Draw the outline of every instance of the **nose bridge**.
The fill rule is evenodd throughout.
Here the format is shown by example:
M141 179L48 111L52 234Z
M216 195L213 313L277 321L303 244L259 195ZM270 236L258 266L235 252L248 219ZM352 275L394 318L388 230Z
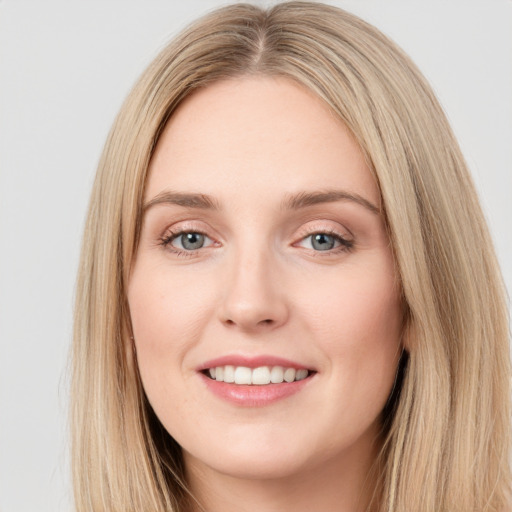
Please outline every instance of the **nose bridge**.
M283 290L279 283L279 265L276 257L268 247L261 243L248 243L234 251L228 271L228 275L221 312L221 320L229 325L238 327L247 331L273 328L282 324L288 316L288 310Z

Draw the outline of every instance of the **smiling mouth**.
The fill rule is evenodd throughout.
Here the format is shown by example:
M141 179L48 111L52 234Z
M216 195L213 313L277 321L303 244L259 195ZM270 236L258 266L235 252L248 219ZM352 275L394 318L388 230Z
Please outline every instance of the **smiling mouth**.
M238 385L251 385L262 386L272 384L276 384L289 383L303 380L311 376L314 372L310 370L279 366L263 366L255 368L251 368L242 366L225 365L206 369L202 373L211 379L219 382L232 383Z

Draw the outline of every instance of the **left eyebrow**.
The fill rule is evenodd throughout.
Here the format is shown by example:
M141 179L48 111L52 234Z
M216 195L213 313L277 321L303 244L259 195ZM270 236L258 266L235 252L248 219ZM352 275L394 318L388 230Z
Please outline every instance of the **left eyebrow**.
M290 196L285 199L282 204L283 209L295 210L319 204L341 201L347 201L354 202L365 208L374 214L378 215L382 212L379 208L368 200L358 194L342 190L323 190L325 191L305 192L300 192Z

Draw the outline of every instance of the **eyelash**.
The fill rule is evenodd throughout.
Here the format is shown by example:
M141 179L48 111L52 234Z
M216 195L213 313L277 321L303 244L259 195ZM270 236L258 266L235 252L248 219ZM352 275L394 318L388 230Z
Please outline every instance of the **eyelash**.
M354 247L354 241L348 239L344 237L334 230L330 229L321 229L319 230L315 230L311 232L305 233L295 245L304 241L316 235L326 235L334 238L340 245L337 247L323 251L311 249L308 250L312 251L315 257L326 257L338 254L344 252L351 252Z
M203 236L209 238L207 234L200 230L194 229L182 229L175 231L167 231L165 235L160 239L160 245L169 250L176 256L185 258L194 256L202 249L204 249L204 247L194 250L183 250L172 246L171 243L176 239L181 236L185 234L198 234Z
M328 257L343 252L351 252L354 247L354 242L345 238L335 231L331 229L317 230L306 233L302 235L299 241L293 244L294 246L313 236L322 234L332 237L339 243L339 246L334 248L323 251L311 249L307 249L313 253L315 257ZM209 238L207 234L200 230L192 229L184 229L175 231L168 231L165 235L160 238L159 244L170 251L178 257L192 257L206 247L192 250L183 250L172 246L171 243L179 237L185 234L198 234L203 236Z

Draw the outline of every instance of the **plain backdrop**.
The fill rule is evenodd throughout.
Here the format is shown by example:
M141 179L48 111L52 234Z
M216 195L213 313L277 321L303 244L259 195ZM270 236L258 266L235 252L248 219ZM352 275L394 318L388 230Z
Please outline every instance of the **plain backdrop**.
M81 236L88 197L101 149L115 114L134 81L158 50L189 21L224 2L212 0L162 1L0 0L0 512L55 512L71 510L66 418L68 389L67 356L71 338L73 293ZM508 287L512 291L512 0L341 0L329 2L356 13L385 31L409 53L433 85L459 139L472 172L488 219Z

